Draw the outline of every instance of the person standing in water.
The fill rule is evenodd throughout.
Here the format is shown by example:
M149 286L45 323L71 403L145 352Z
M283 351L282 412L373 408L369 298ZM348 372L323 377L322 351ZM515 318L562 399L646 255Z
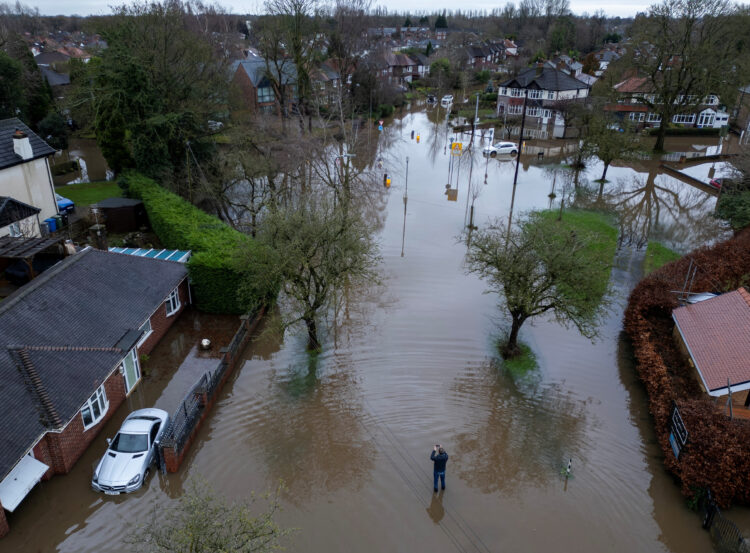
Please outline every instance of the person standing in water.
M438 492L438 479L440 479L443 491L445 489L445 476L446 466L448 459L448 455L445 450L440 444L436 444L434 447L430 457L434 464L434 492Z

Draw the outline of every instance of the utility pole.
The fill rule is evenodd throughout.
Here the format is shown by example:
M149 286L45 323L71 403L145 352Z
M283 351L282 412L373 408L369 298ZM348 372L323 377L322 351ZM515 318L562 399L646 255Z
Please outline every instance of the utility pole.
M524 101L522 109L522 116L521 127L519 137L517 159L514 176L512 194L508 224L508 238L510 235L511 227L517 181L518 172L520 163L520 158L522 149L523 135L525 123L526 108L528 96L528 89L522 89L524 94ZM507 242L506 247L507 249Z

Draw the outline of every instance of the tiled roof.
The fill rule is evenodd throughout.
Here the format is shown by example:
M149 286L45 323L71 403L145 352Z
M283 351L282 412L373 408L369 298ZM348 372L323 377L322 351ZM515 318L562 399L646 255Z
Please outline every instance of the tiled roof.
M7 226L15 222L20 221L26 218L39 213L41 210L35 207L6 196L0 196L0 228Z
M267 69L265 59L255 59L234 62L231 67L232 76L241 68L247 75L255 88L269 86L270 82L267 77ZM296 69L292 61L285 60L279 62L280 68L277 68L273 61L269 65L269 71L278 78L280 73L283 78L281 79L283 84L294 84L297 79Z
M32 160L25 160L15 153L13 145L13 135L16 129L23 131L29 138L33 153L33 159L44 157L54 154L55 150L46 143L17 118L0 120L0 170L20 164Z
M551 91L562 91L584 89L589 88L588 85L559 70L545 65L541 68L535 67L530 68L522 72L518 75L500 84L501 87L524 88L533 88Z
M614 88L618 93L626 93L647 92L651 89L648 83L648 79L645 77L632 77L615 85Z
M188 274L183 264L88 249L65 259L36 278L0 303L0 480L6 475L18 460L49 427L57 425L55 414L65 425L121 360L132 343L135 332L161 304L167 296ZM48 402L41 402L40 389L48 396ZM33 385L34 370L42 386ZM30 364L23 362L22 351Z
M698 303L677 308L673 312L673 318L689 350L694 363L709 391L726 388L728 378L733 386L750 381L750 295L743 287L738 290L723 294Z

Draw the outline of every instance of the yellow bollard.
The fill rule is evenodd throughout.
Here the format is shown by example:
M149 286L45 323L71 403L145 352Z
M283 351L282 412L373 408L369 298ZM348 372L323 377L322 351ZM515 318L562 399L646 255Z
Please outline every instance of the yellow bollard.
M416 137L416 142L419 143L420 141L420 136L418 133Z
M390 188L391 184L391 179L389 178L387 178L386 183L386 188Z

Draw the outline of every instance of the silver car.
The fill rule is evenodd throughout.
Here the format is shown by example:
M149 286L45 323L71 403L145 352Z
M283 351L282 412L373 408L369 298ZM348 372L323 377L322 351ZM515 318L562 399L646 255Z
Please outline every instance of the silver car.
M518 148L515 142L498 142L493 145L485 147L483 151L483 155L488 155L495 158L498 154L505 154L516 155L518 152Z
M135 411L126 418L114 439L107 439L108 449L97 466L92 479L92 489L110 495L133 492L141 487L157 455L157 448L162 436L169 425L169 414L161 409L148 408Z

